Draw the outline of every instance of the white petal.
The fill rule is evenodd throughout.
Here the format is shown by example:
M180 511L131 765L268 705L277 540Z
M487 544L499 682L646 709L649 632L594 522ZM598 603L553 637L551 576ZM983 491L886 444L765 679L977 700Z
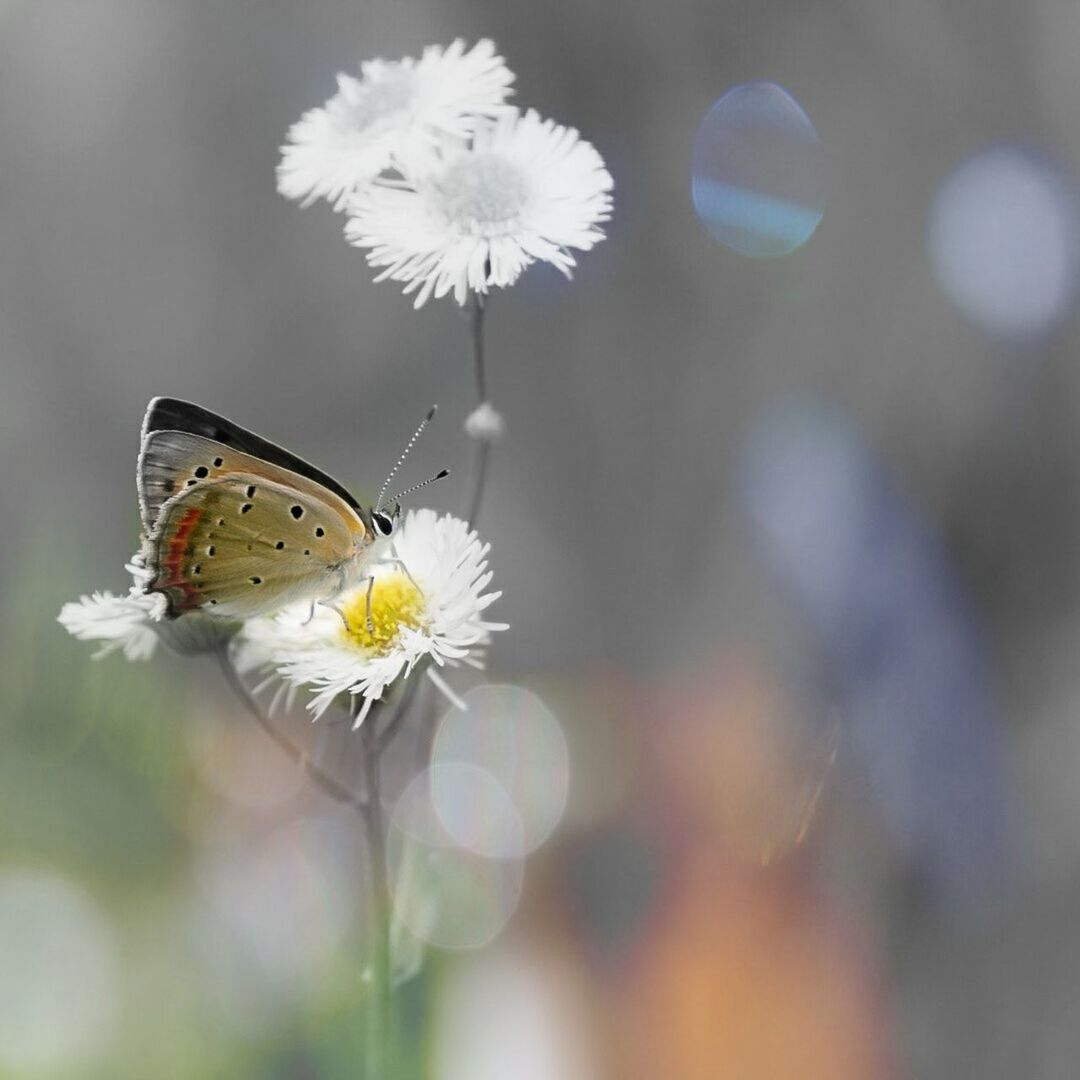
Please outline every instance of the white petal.
M158 597L134 592L125 596L115 596L108 592L96 592L89 596L83 595L78 602L70 602L63 605L57 620L73 635L80 640L99 641L103 643L94 658L99 658L121 649L128 660L146 660L152 656L158 642L155 616L158 611Z

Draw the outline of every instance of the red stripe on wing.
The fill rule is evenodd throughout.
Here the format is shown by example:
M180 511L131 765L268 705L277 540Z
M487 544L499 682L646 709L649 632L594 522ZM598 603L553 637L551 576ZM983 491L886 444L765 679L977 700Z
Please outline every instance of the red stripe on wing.
M192 507L185 511L177 524L174 532L167 542L165 553L160 559L160 568L158 577L154 584L154 588L159 590L176 589L180 591L179 603L173 603L174 608L183 611L200 606L198 591L194 584L182 577L182 563L189 538L202 514L202 508Z

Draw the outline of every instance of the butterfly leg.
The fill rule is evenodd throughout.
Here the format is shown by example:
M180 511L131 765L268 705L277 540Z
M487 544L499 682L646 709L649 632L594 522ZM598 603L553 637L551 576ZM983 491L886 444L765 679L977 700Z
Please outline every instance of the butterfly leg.
M375 581L374 575L369 575L367 579L368 583L366 594L366 624L369 635L374 635L374 624L372 614L372 594Z
M333 611L340 617L347 633L351 633L351 627L344 611L338 604L331 600L319 600L318 605Z
M398 567L405 575L421 595L423 591L413 577L404 561L396 557L384 559L384 563Z
M369 635L374 633L374 623L372 615L372 596L375 580L372 574L357 581L358 585L366 581L367 585L365 601L366 625ZM320 605L334 610L341 618L347 632L353 632L343 609L331 600L317 601Z

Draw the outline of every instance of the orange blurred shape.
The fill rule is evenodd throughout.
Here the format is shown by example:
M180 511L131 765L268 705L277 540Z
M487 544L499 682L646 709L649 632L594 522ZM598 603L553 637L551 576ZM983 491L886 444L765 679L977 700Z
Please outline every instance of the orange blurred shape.
M662 696L660 705L670 718L659 744L663 791L673 793L672 808L677 815L720 840L732 855L764 866L799 846L807 835L837 752L840 730L837 719L815 715L813 699L801 698L769 676L761 666L745 659L727 664L710 682Z
M724 869L706 855L684 862L665 904L645 934L631 962L613 986L608 1075L624 1080L725 1080L877 1080L894 1074L886 1065L884 1022L864 963L857 951L826 923L803 892L782 886L773 872Z

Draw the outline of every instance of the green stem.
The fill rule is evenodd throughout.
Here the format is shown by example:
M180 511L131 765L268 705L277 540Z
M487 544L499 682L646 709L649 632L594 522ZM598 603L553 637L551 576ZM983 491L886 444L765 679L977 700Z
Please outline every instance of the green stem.
M467 309L470 332L471 348L478 406L488 401L484 333L485 300L482 294L474 293L470 298ZM481 437L477 442L473 478L473 490L468 506L466 520L471 527L475 527L480 509L489 471L490 441Z
M474 468L474 489L466 520L468 525L474 529L479 514L488 473L490 452L490 444L486 439L478 442Z
M419 688L424 669L420 664L406 683L400 694L393 714L383 729L379 732L377 740L377 753L380 757L384 754L399 731L410 710Z
M482 403L487 400L485 357L483 332L485 309L485 303L483 295L475 292L469 301L468 312L474 369L478 402Z
M386 854L386 838L380 791L380 754L375 710L361 727L361 736L364 742L364 758L366 799L364 821L368 854L371 908L371 995L368 1012L368 1080L386 1080L391 1039L392 1010L391 991L390 900Z
M270 721L234 666L225 644L217 648L217 657L229 685L261 728L272 740L309 778L322 792L337 801L350 806L363 818L366 814L366 800L322 770L305 750L295 744Z

